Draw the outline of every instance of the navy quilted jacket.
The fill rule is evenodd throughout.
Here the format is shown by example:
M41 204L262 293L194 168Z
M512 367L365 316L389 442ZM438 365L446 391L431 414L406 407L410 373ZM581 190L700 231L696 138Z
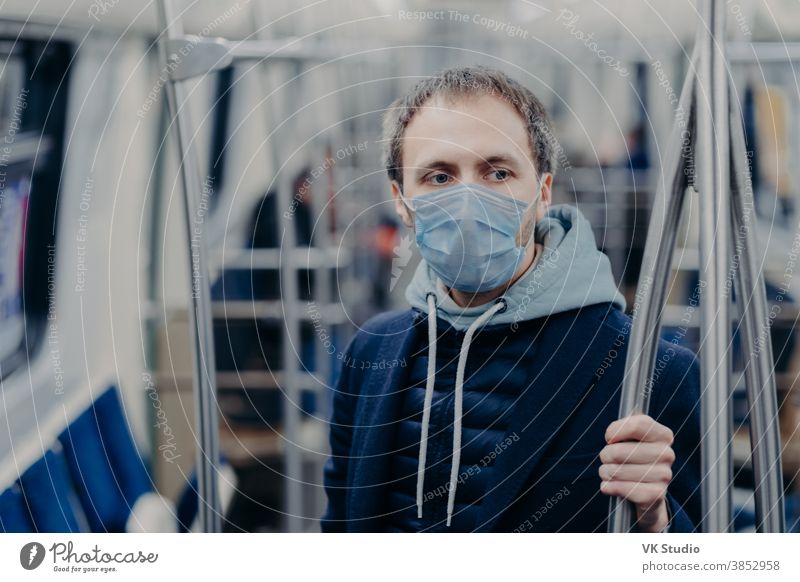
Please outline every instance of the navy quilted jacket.
M457 489L452 528L443 527L445 495L435 496L436 487L450 471L448 455L430 452L423 522L416 522L416 509L409 482L415 450L409 436L415 422L408 392L414 389L415 360L424 354L426 315L414 309L385 313L367 321L341 356L342 366L335 387L330 432L331 455L326 463L324 481L329 502L321 521L323 532L362 532L393 531L606 532L610 498L600 492L598 470L606 427L617 417L631 319L609 302L531 320L513 333L507 324L487 325L476 335L467 370L480 370L481 382L492 381L499 387L498 397L487 399L484 409L469 404L470 381L465 382L465 409L461 466L463 479ZM660 340L649 415L673 430L676 458L667 497L671 532L693 532L701 522L700 483L699 363L691 350ZM469 410L482 416L495 447L490 459L470 458L470 443L480 442L480 433L470 434ZM486 354L490 346L507 343L516 360ZM407 466L406 477L397 476L398 467ZM429 443L438 425L434 422Z

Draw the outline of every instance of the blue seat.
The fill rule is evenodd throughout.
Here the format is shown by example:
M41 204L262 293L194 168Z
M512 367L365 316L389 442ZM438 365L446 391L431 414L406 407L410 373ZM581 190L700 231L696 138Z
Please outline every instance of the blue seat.
M24 472L19 481L19 487L27 507L34 531L39 532L64 532L77 533L88 529L81 526L87 522L75 493L65 458L61 450L48 450L45 455Z
M15 483L12 487L3 492L0 496L0 530L4 533L23 533L32 532L34 528L27 509L24 498L18 484Z
M169 502L155 493L146 462L142 458L130 431L117 387L111 386L60 434L52 449L23 473L16 484L0 495L0 532L124 532L128 528L155 528L147 531L170 531L169 523L174 523L174 510Z
M152 490L148 473L130 433L116 388L112 386L85 411L59 436L81 504L86 514L91 532L124 532L127 520L136 501L142 494Z
M113 386L102 395L94 403L95 414L102 437L108 451L114 473L120 484L123 496L131 507L140 496L154 490L154 485L150 477L149 466L141 456L131 433L122 405L118 389Z

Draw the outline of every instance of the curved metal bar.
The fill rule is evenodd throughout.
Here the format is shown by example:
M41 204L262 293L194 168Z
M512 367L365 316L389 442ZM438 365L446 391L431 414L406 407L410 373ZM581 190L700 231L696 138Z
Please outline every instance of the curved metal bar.
M696 41L679 99L676 118L671 134L667 156L654 200L642 262L642 272L637 290L620 403L620 418L648 411L654 365L660 330L661 308L664 302L675 243L688 181L687 163L694 123L694 112L692 97L696 81L695 71L700 43ZM633 513L631 504L622 502L621 498L613 497L610 501L608 532L615 533L630 531L633 525Z
M193 376L193 387L195 398L195 425L197 445L198 513L203 532L221 532L221 514L218 487L217 463L219 458L218 413L216 398L216 370L205 235L195 236L198 221L202 216L198 211L198 197L202 194L201 171L193 141L194 131L186 104L188 95L179 81L167 81L164 86L180 154L180 167L185 202L184 207L187 232L187 249L193 269L190 315L194 371ZM158 43L161 62L166 67L171 62L167 47L168 41L182 35L182 25L172 12L169 0L158 0L158 13L163 36Z
M734 282L737 300L743 307L742 344L752 349L746 356L745 378L749 412L749 426L752 456L753 472L756 477L754 486L757 532L780 533L785 532L785 515L783 509L783 481L781 459L781 441L779 432L777 394L773 367L774 363L767 309L765 285L759 265L758 246L754 230L756 225L750 176L747 164L744 131L732 87L730 100L731 152L731 212L735 247L740 259Z

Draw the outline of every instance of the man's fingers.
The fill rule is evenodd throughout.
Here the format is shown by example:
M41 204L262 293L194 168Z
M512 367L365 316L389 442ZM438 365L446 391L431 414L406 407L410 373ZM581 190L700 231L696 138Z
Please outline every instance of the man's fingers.
M672 471L669 465L664 463L652 464L615 464L611 463L601 465L598 471L600 478L605 481L609 480L628 481L650 482L657 483L668 483L672 477Z
M643 483L624 481L601 481L601 490L604 494L622 497L638 505L650 506L656 503L666 495L666 486L662 484L650 483Z
M601 450L600 457L601 463L622 464L667 463L672 464L675 459L675 454L671 447L667 444L659 442L655 443L649 442L621 442L608 445Z
M635 441L658 442L665 442L672 444L674 437L672 430L665 426L657 422L647 415L640 414L619 419L611 423L608 427L605 434L606 442L611 443L633 440Z

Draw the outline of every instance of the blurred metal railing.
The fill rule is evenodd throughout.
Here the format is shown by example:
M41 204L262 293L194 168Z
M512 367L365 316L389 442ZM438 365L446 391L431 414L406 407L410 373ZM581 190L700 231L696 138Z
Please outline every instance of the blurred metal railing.
M315 237L320 242L313 247L298 247L294 219L285 220L281 246L276 249L248 249L216 264L213 257L209 260L204 237L193 237L193 223L202 190L202 175L193 140L195 134L187 104L188 95L183 83L239 63L248 62L265 66L252 68L264 82L264 96L270 93L265 70L275 62L288 64L290 81L286 83L287 101L293 105L302 101L304 66L310 62L331 61L340 56L334 45L311 43L298 38L267 39L258 25L251 39L240 41L184 34L180 17L173 9L173 0L158 0L161 35L159 42L160 58L168 77L165 87L179 147L181 173L186 203L187 241L193 267L193 311L194 383L198 441L197 467L201 526L205 532L220 532L222 518L219 501L216 465L219 453L218 414L212 316L217 313L226 319L278 318L284 325L281 371L270 370L284 396L282 440L285 464L285 518L288 531L304 531L307 522L303 513L304 452L301 435L302 427L301 394L310 387L316 393L321 415L326 415L327 380L330 375L329 355L320 342L317 346L315 374L304 369L298 351L302 343L301 324L310 318L299 297L298 273L314 271L315 287L321 299L315 307L331 326L344 324L347 319L340 305L331 305L331 269L338 269L351 255L346 252L329 253L332 242L327 221L322 219L326 204L319 204L319 196L311 196L314 213L321 218L314 226ZM285 152L303 149L312 158L321 162L327 154L318 143L302 144L290 127L276 135L274 129L282 125L285 111L279 111L273 100L266 100L271 106L265 134L269 134L268 162L276 173L275 186L277 212L281 217L290 214L295 195L292 172L301 169L307 159L286 159ZM236 301L211 304L208 286L209 274L223 268L277 269L280 273L281 301ZM249 370L237 370L236 377L241 381L252 376ZM304 114L298 118L314 124L314 119ZM358 55L355 60L369 61L370 55ZM316 184L314 189L318 191L327 185Z
M684 201L691 192L700 197L700 277L706 283L701 300L701 343L699 351L702 375L701 413L702 503L702 530L708 532L730 532L732 507L731 417L730 322L730 295L724 289L734 247L740 260L734 276L735 293L743 314L743 345L749 349L745 376L750 418L750 435L755 481L756 527L759 532L780 532L785 531L777 399L764 282L757 260L755 224L742 121L729 77L724 41L724 4L719 0L700 0L701 13L692 57L678 104L678 117L671 135L670 148L656 195L646 243L627 357L619 417L648 412L665 295ZM608 526L610 532L629 532L634 526L633 505L616 497L611 499Z
M187 243L187 250L193 270L191 276L191 326L193 362L193 387L195 398L195 424L198 442L196 471L198 482L198 515L203 532L220 532L222 527L217 466L219 456L218 407L216 397L216 369L206 243L205 236L194 237L199 205L203 191L201 170L194 144L195 131L187 105L188 93L182 82L185 77L171 75L164 86L172 121L170 124L177 138L181 179L183 187ZM170 0L159 0L158 5L159 24L163 33L159 43L159 56L166 71L180 71L181 53L174 52L172 43L179 42L183 35L182 22L173 12ZM193 53L188 54L190 61Z

